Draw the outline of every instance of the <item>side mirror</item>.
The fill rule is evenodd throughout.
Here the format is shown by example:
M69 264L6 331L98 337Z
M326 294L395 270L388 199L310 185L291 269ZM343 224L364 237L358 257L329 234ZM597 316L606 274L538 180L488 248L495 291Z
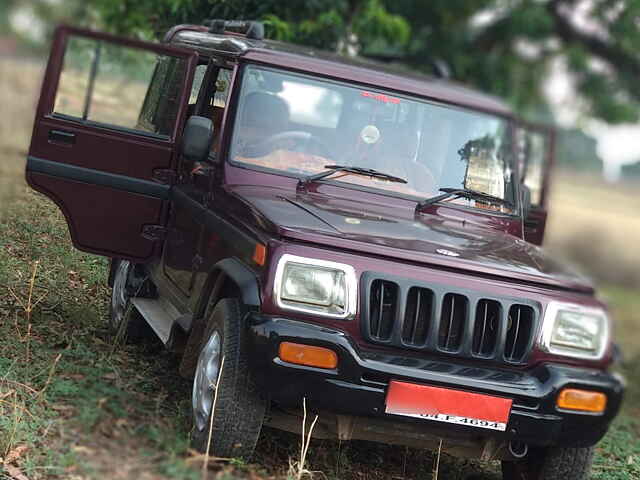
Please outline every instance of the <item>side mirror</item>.
M187 120L183 135L181 153L186 160L193 163L203 161L207 159L210 151L213 139L214 129L212 120L205 117L193 115Z
M523 182L520 186L521 192L521 199L523 215L523 220L527 218L531 209L531 192L528 186L527 187Z

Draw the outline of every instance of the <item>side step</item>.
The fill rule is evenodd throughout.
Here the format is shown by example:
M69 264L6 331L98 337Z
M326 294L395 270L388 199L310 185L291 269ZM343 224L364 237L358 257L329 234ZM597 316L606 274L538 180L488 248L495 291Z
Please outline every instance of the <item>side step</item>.
M132 303L152 328L163 343L167 345L170 339L173 325L181 316L179 312L171 305L159 299L153 299L135 297L131 299Z

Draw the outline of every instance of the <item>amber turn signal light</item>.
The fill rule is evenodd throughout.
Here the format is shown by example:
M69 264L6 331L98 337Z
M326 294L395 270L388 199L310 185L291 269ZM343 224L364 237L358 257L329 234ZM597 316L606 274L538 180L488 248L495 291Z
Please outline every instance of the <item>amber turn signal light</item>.
M254 254L252 258L255 263L261 266L264 266L266 259L266 246L260 243L256 243L254 251Z
M600 413L604 411L607 403L607 397L604 393L584 390L567 388L561 391L557 399L557 406L562 409L583 411L587 412Z
M282 342L279 347L279 355L280 359L286 362L302 365L326 369L336 369L338 362L338 358L335 352L327 348L288 342Z

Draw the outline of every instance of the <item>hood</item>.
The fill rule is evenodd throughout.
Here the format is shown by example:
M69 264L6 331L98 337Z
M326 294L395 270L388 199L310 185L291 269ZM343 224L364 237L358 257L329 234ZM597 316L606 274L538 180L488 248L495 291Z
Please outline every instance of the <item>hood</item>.
M230 192L248 204L260 224L283 237L374 255L380 255L406 261L500 277L511 280L541 284L592 293L594 289L589 282L564 264L550 257L540 248L502 231L461 219L426 213L415 215L413 207L400 208L314 193L298 193L279 188L255 186L230 186Z

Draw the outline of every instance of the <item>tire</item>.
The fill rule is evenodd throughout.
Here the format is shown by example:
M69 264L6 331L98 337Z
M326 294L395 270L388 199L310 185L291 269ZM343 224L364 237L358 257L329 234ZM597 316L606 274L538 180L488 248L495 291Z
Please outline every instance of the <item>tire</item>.
M134 273L135 265L125 260L120 260L116 263L111 300L109 307L109 333L117 340L124 340L130 343L140 343L145 340L153 338L154 332L137 310L131 303L131 298L140 295L143 289L147 289L146 282L134 279Z
M238 458L247 460L252 456L263 424L268 402L265 396L260 393L256 386L248 361L244 319L246 311L238 299L224 299L219 301L208 315L206 329L200 346L192 393L192 405L193 423L192 446L200 452L206 452L211 427L211 442L209 453L214 456L224 458ZM211 412L216 383L221 362L224 356L224 361L220 377L213 419ZM212 385L208 390L210 397L205 397L206 385ZM218 359L214 358L218 350Z
M594 447L580 448L563 448L554 447L538 451L531 451L523 460L513 461L502 461L503 480L587 480L590 476Z

